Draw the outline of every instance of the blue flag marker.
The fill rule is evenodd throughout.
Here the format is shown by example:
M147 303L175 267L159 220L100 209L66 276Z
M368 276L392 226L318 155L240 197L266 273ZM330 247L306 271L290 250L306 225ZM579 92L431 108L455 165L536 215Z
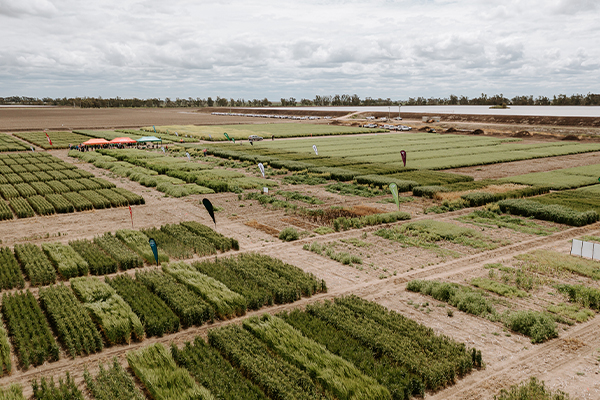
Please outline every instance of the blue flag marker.
M154 132L157 133L155 126L153 126Z
M158 252L156 243L154 239L150 238L149 241L149 243L153 252L157 264L158 266Z

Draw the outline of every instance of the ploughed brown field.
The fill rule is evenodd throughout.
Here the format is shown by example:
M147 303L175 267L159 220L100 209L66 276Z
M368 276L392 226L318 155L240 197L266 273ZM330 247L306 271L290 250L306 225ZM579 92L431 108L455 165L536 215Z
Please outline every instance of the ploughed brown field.
M478 250L450 243L445 248L456 253L458 257L442 257L438 254L386 240L373 234L380 226L306 237L294 242L283 242L277 238L277 233L289 226L310 232L319 226L313 222L266 207L253 200L239 200L236 193L222 193L174 198L68 156L68 150L50 150L51 154L145 198L146 205L132 206L134 229L157 227L165 224L193 220L214 227L200 200L206 196L218 208L216 231L239 241L241 252L257 252L275 257L313 274L327 282L328 292L290 304L270 307L243 317L187 329L158 338L152 337L127 345L110 346L97 354L72 359L62 351L60 360L22 371L13 353L13 374L0 378L3 387L12 382L22 383L27 398L32 394L30 380L44 376L63 377L68 370L81 389L85 388L83 373L85 366L94 374L99 361L107 364L114 356L127 368L126 352L157 342L182 344L216 326L234 323L256 314L300 308L309 303L348 294L354 294L381 304L458 341L481 350L486 368L474 371L448 388L425 396L430 399L492 399L500 390L535 376L552 389L560 389L579 399L600 399L600 318L594 317L586 322L559 328L559 338L535 345L523 335L505 332L502 325L455 310L451 318L447 311L450 307L429 297L404 290L407 282L414 279L433 279L466 284L473 278L487 276L486 264L499 263L510 265L517 255L540 249L569 253L571 239L587 235L600 237L600 222L579 228L539 221L539 225L554 230L547 236L539 236L502 228L485 228L481 233L503 245L491 250ZM240 117L212 116L207 110L185 109L83 109L61 108L0 108L0 131L132 128L153 125L197 124L201 125L263 123L267 120ZM0 238L4 247L21 243L68 242L132 227L128 207L0 221ZM458 169L453 172L474 176L476 180L600 163L597 152L575 155ZM488 133L510 136L516 132L525 130L538 133L524 140L560 140L552 134L594 135L600 133L600 128L559 126L533 125L471 121L443 121L431 125L442 131L451 127L471 130L481 127ZM388 195L370 198L336 195L318 186L281 184L280 190L299 191L322 200L325 208L333 205L370 207L385 212L395 211L395 204L380 201ZM400 209L411 213L413 221L433 219L479 229L455 219L472 211L468 209L442 214L424 214L423 210L433 204L431 199L416 198L411 202L401 203ZM361 268L344 264L302 249L304 245L315 241L322 243L335 242L339 249L361 254L364 263ZM534 309L542 309L539 302L549 296L542 290L533 290L530 297L514 300L514 304L525 304ZM425 125L416 117L404 121L416 130ZM269 123L300 123L268 119ZM358 241L366 243L363 247L352 246ZM351 121L342 117L340 124Z

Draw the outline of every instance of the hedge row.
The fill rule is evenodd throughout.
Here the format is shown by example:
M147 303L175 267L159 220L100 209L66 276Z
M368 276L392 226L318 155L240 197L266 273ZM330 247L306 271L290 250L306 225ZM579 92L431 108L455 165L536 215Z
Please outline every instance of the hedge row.
M338 217L333 222L333 226L336 231L352 229L356 228L357 229L367 226L377 225L387 223L391 223L402 220L407 220L411 218L410 214L406 212L398 211L396 212L369 215L360 217L347 218L349 217Z
M582 226L597 222L600 218L599 214L595 211L579 212L561 205L544 205L532 200L518 199L503 200L498 202L499 207L503 212L507 212L518 215L565 224L573 226Z

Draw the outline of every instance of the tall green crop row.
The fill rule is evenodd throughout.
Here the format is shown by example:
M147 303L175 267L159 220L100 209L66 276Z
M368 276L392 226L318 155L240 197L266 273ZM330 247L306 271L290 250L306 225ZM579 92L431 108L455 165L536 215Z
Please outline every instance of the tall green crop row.
M195 337L193 344L186 342L185 346L181 350L174 344L171 345L171 354L178 365L187 369L197 382L212 392L217 398L225 400L268 400L261 390L251 382L244 377L241 373L225 360L217 350L211 347L201 337Z
M84 400L84 397L82 393L78 388L73 378L71 378L68 371L66 374L66 379L59 378L58 384L55 384L53 377L48 380L45 376L41 378L40 383L35 378L32 382L33 396L33 400Z
M7 203L4 200L0 199L0 221L5 220L13 219L13 214Z
M28 202L35 211L37 213L41 215L48 215L53 214L56 212L52 204L48 202L45 198L39 195L35 195L26 198Z
M90 177L89 180L97 184L98 184L101 189L112 189L116 187L117 186L113 183L101 178L94 177ZM124 190L127 192L129 191Z
M82 190L78 193L92 203L95 209L103 209L111 207L111 202L106 198L100 194L96 191L90 190Z
M508 213L544 220L575 226L584 226L598 221L600 217L596 211L586 211L580 212L564 206L555 204L542 204L533 200L517 199L500 200L498 204L503 212L510 212Z
M186 246L193 248L195 253L201 256L217 253L216 252L215 246L207 239L201 236L195 234L182 225L176 224L169 224L161 226L162 231L174 237Z
M69 246L71 247L88 263L91 274L97 275L101 275L115 273L118 267L117 261L110 257L102 251L98 245L86 239L82 239L80 240L70 241Z
M122 188L114 187L112 191L126 198L129 203L129 205L138 205L145 204L145 201L143 197L127 190Z
M201 325L208 321L214 321L214 311L211 306L198 295L183 284L179 283L175 278L157 271L136 271L136 280L140 281L165 302L175 313L180 318L182 326L187 327L194 325Z
M325 347L306 337L278 317L274 317L269 314L265 314L261 317L252 317L244 321L243 326L258 338L264 342L274 351L287 361L304 371L340 400L361 399L391 399L391 395L387 389L378 384L376 380L363 374L350 362L328 351Z
M238 241L232 238L228 238L221 234L206 226L195 221L185 221L180 224L197 235L205 238L209 241L219 250L223 252L233 249L235 250L239 250L239 246Z
M44 196L51 194L54 194L54 191L47 183L43 182L31 182L30 184L37 194Z
M131 351L127 353L127 358L129 365L150 393L154 400L213 400L215 399L209 390L202 386L198 385L186 370L177 366L168 351L162 344L158 343L149 346L137 351Z
M10 184L1 184L0 187L0 193L4 199L9 200L15 198L20 197L20 193Z
M304 295L308 296L321 291L326 291L322 283L313 276L292 265L286 264L279 260L271 257L254 253L240 255L236 257L222 258L215 262L208 261L193 263L194 267L199 271L222 282L231 289L245 296L248 302L248 308L257 309L266 304L272 305L274 303L280 304L293 302L299 299Z
M26 400L22 392L22 387L18 384L14 383L9 385L9 387L4 389L0 388L0 399L5 400Z
M151 264L155 263L154 255L150 246L149 245L149 239L143 232L127 229L116 230L116 237L122 241L132 250L139 254L147 263ZM158 253L158 259L159 263L169 261L169 257L159 250Z
M432 329L423 326L397 313L390 311L379 305L352 296L336 299L334 303L323 303L311 305L306 307L307 312L342 330L352 337L370 348L378 354L384 354L423 380L425 388L432 390L436 390L453 383L457 377L462 376L471 371L473 367L473 361L472 357L463 344L457 343L446 337L435 335Z
M47 322L38 304L33 295L30 291L11 294L4 293L2 299L2 314L12 340L15 350L17 356L24 369L28 369L30 365L38 366L42 364L46 361L55 361L59 359L59 348L54 339Z
M26 198L38 194L36 190L31 186L27 183L21 183L19 184L15 184L14 187L19 193L21 197L25 197Z
M199 272L194 267L182 262L162 265L163 271L172 276L181 283L185 284L188 288L195 292L208 302L214 308L216 316L222 319L246 314L247 303L246 299L239 294L234 292L221 282L213 278Z
M277 259L255 253L242 255L241 260L244 260L246 264L258 265L275 273L279 276L295 284L300 292L305 296L311 296L316 293L323 292L327 292L326 284L324 280L317 279L313 274L305 272L299 268Z
M180 323L178 318L173 312L163 301L140 282L135 281L127 274L117 276L111 279L106 276L106 282L129 304L144 326L147 336L162 336L165 334L176 332L179 330Z
M307 337L323 345L331 352L351 362L365 374L372 377L388 389L393 400L404 400L409 398L413 395L424 395L424 386L422 380L417 376L409 372L405 367L397 365L395 361L386 355L374 352L369 346L362 343L341 330L304 311L295 310L289 313L277 314L283 320L301 332Z
M45 197L48 202L53 206L57 213L72 213L75 209L72 203L70 202L64 197L60 194L49 194L45 196Z
M145 400L146 398L136 386L132 378L119 363L115 357L111 367L106 367L101 364L99 366L99 371L95 378L92 377L88 370L84 370L84 378L87 387L96 400Z
M127 198L116 192L111 189L103 189L101 188L96 190L97 193L108 199L113 207L118 207L127 206L129 203Z
M17 198L12 198L9 202L10 206L17 216L19 218L24 218L33 217L35 214L35 212L26 199L19 197L15 197Z
M91 190L97 190L102 188L102 184L101 186L98 182L88 179L90 178L83 178L78 180L78 182L84 186L85 186L86 189Z
M94 208L93 204L87 199L76 192L66 192L61 195L70 202L73 206L75 211L81 211L90 210Z
M95 237L93 243L97 245L115 260L117 261L118 267L122 270L141 267L143 266L143 260L133 251L122 242L110 233L105 233L104 235Z
M166 253L167 257L173 257L179 259L191 258L194 254L194 250L191 246L185 245L172 236L159 229L153 227L148 229L142 229L141 232L145 234L149 238L153 238L157 244L157 248L162 252Z
M45 310L51 325L68 352L73 358L78 355L88 355L103 350L103 345L101 336L96 328L86 309L76 298L72 291L67 287L62 284L40 289L39 294L41 306Z
M274 304L274 293L258 283L254 278L248 276L252 274L249 270L247 274L241 274L238 270L238 264L235 258L222 258L215 261L210 261L196 262L191 265L198 270L198 271L219 281L226 285L228 288L245 297L248 309L256 310L266 305L270 305ZM296 295L294 288L292 288L292 295Z
M26 276L33 286L47 285L56 282L56 272L51 263L41 249L33 244L29 243L25 244L16 244L14 247L15 254L21 265Z
M8 334L3 324L0 323L0 377L6 373L10 374L12 370L11 351L10 347L9 342ZM0 320L2 317L0 314ZM0 399L2 398L0 395Z
M324 397L310 378L308 374L286 361L273 355L267 346L251 334L240 327L232 324L222 328L209 330L208 335L209 343L215 348L235 367L240 370L242 374L263 390L268 397L275 399L297 399L301 400L324 399Z
M55 266L58 272L63 278L68 279L76 276L87 275L89 271L88 263L71 247L58 242L53 243L42 243L42 249Z
M20 288L20 289L24 288L25 283L17 261L9 247L2 247L0 250L0 289L2 290L7 289Z
M116 292L112 287L96 278L92 277L71 278L71 287L77 296L91 314L92 318L99 326L110 344L127 343L131 341L132 335L138 340L144 339L144 329L142 324L130 307Z

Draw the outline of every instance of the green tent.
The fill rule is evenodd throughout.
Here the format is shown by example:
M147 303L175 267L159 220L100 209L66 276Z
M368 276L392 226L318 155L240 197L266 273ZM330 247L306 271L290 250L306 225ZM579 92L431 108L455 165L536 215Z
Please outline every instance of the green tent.
M162 139L158 138L154 136L144 136L139 139L135 140L139 143L144 143L161 142L162 144Z

